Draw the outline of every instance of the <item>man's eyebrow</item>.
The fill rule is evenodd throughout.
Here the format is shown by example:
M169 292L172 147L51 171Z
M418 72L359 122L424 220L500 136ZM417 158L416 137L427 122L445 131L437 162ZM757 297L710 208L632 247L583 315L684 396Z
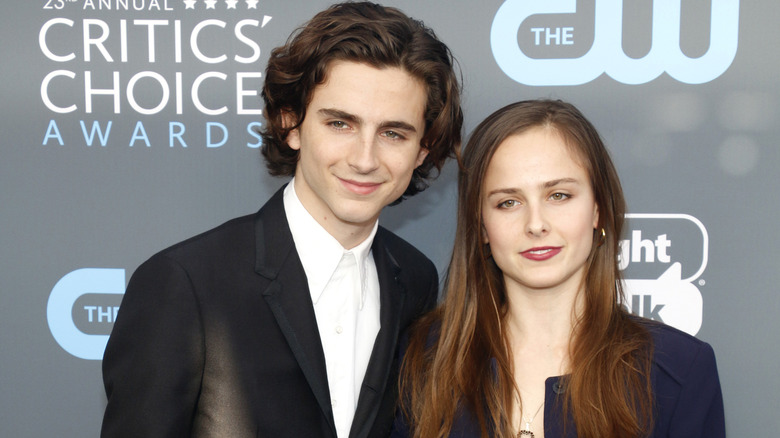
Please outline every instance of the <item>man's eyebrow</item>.
M344 111L332 108L323 108L317 111L321 116L332 118L335 118L355 123L360 124L362 123L362 119L358 116Z
M363 119L358 116L339 109L331 108L322 108L317 111L317 113L324 117L333 118L351 122L359 125L363 123ZM396 129L411 132L417 132L416 127L409 123L402 121L387 121L380 124L380 129Z
M417 129L412 125L406 122L400 121L388 121L381 124L380 128L385 129L396 129L403 130L408 132L413 133L417 132Z

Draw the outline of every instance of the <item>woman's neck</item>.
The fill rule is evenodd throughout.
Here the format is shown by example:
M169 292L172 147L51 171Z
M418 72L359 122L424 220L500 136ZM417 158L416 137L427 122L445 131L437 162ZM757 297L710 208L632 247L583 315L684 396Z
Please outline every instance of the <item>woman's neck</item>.
M573 326L577 313L582 306L582 294L575 290L524 290L507 288L508 312L506 318L506 331L510 347L515 386L518 392L518 402L512 408L512 424L516 426L516 431L530 429L538 437L543 437L544 413L533 413L545 402L545 380L550 377L563 375L569 373L569 349Z
M576 316L582 307L583 295L576 290L546 290L542 291L517 289L513 290L507 289L508 306L507 321L507 332L514 355L545 363L544 368L555 367L558 372L550 375L559 375L565 373L568 367L568 356L573 327Z

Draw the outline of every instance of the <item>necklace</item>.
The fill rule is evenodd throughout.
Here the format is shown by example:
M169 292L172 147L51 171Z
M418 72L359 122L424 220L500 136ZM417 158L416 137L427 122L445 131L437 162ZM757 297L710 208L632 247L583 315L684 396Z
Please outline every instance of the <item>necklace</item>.
M539 406L534 414L529 418L522 417L522 421L526 426L517 433L516 438L521 438L526 437L535 438L535 434L531 430L531 425L535 418L538 414L544 404L544 400Z

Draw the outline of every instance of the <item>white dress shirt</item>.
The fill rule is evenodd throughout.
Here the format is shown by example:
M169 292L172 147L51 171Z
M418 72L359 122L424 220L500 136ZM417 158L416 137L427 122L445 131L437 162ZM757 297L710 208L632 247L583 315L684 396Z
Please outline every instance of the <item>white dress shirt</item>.
M292 233L293 239L307 278L325 358L332 406L338 437L348 438L363 380L380 325L379 316L379 283L371 248L378 226L377 221L367 239L354 248L347 250L317 222L305 208L295 193L293 179L285 188L283 197L286 216Z

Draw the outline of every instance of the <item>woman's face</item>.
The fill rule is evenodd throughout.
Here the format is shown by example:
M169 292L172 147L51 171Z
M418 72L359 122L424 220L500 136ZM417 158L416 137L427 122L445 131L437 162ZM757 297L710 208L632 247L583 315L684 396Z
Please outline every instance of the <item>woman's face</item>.
M482 189L482 211L485 241L489 243L494 260L503 273L508 293L518 289L527 291L556 289L562 292L570 289L576 293L581 284L586 261L591 250L594 230L598 223L598 211L588 173L558 133L550 128L538 127L510 137L500 144L488 166Z

